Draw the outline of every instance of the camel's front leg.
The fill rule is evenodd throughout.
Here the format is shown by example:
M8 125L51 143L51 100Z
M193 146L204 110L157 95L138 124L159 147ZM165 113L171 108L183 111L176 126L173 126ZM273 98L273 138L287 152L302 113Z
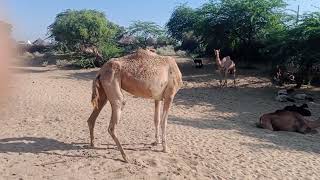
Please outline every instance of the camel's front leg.
M160 143L159 130L160 126L159 128L160 122L160 113L161 101L157 100L155 100L155 110L154 117L155 133L155 142L154 142L151 144L155 146Z
M163 111L161 124L162 134L162 140L163 152L167 152L166 134L166 130L168 114L173 100L173 96L169 96L171 97L166 97L164 100Z
M110 101L112 109L111 121L110 122L108 130L109 133L113 139L121 153L122 156L125 162L128 162L128 159L117 137L116 136L115 130L115 126L119 121L120 120L122 105L124 103L119 100L111 102L112 101Z
M223 74L224 74L222 69L220 69L219 72L219 76L220 80L219 78L220 86L221 88L223 86L222 82L223 78Z
M224 84L227 88L227 82L228 74L228 70L225 70L224 73Z

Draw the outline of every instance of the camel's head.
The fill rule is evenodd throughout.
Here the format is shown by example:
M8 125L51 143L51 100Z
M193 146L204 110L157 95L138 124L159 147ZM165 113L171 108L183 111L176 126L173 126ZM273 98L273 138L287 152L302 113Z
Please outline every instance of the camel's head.
M305 102L304 104L299 107L303 108L309 108L307 104Z
M220 49L214 49L215 54L216 56L219 55L220 51Z

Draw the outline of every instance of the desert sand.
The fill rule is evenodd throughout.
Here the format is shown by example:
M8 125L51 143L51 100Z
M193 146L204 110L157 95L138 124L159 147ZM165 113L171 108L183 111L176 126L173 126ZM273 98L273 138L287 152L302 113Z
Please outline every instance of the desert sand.
M196 69L191 61L180 58L178 62L183 75L184 86L177 94L169 116L167 134L169 153L161 153L162 145L154 147L149 144L154 141L154 133L153 116L154 104L152 100L138 98L126 93L126 103L120 123L116 127L116 132L131 162L124 163L121 156L107 130L111 112L109 103L104 109L98 118L95 130L96 148L92 149L88 147L89 135L87 120L92 110L92 106L90 102L92 81L98 69L81 70L56 68L56 66L36 67L17 67L11 68L14 74L9 84L11 95L1 107L0 146L0 179L154 179L320 179L320 134L308 135L286 132L274 132L254 127L260 115L281 108L291 103L282 103L274 101L274 95L278 88L272 86L268 79L251 72L244 73L239 70L238 88L218 88L218 77L214 66L210 63L205 65L203 69ZM312 119L316 119L320 114L319 104L308 104L313 114ZM319 93L311 89L307 91L313 94L317 102L319 98Z

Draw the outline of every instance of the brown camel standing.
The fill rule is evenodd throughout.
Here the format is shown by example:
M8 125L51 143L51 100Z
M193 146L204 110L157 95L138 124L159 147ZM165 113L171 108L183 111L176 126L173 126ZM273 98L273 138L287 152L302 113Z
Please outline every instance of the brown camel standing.
M127 157L115 133L115 125L119 122L121 113L125 103L122 89L136 96L147 98L155 99L155 112L154 116L155 130L155 141L153 145L160 143L159 130L160 121L161 119L162 140L163 152L167 152L166 131L167 120L170 107L175 95L182 85L182 76L174 58L168 57L160 56L153 52L147 50L139 49L135 53L119 58L115 58L104 64L103 66L97 74L96 78L93 82L92 103L94 107L93 111L87 122L90 130L90 138L91 146L94 146L94 127L96 119L104 105L109 101L111 105L112 111L111 120L109 126L108 131L112 137L121 153L124 160L127 162ZM160 116L160 107L163 100L163 110L161 118Z
M220 85L223 86L227 86L227 82L228 74L233 74L234 86L236 85L236 67L235 63L231 60L230 56L227 56L220 60L220 49L216 50L213 51L215 51L216 59L216 64L217 64L220 76ZM222 84L222 79L224 79L224 84Z
M320 127L320 120L314 121L307 120L307 119L297 112L282 110L277 110L276 112L272 113L265 114L261 116L258 124L257 125L262 128L271 130L272 131L287 131L303 133L303 134L308 133L314 133L318 132L314 129Z

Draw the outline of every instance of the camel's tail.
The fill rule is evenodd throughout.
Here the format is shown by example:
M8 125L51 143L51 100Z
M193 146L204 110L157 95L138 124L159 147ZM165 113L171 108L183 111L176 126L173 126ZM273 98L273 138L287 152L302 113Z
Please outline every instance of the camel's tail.
M99 101L100 103L105 96L105 93L101 84L100 79L100 75L97 75L95 79L93 80L92 91L92 97L91 102L94 108L98 108L99 106Z

